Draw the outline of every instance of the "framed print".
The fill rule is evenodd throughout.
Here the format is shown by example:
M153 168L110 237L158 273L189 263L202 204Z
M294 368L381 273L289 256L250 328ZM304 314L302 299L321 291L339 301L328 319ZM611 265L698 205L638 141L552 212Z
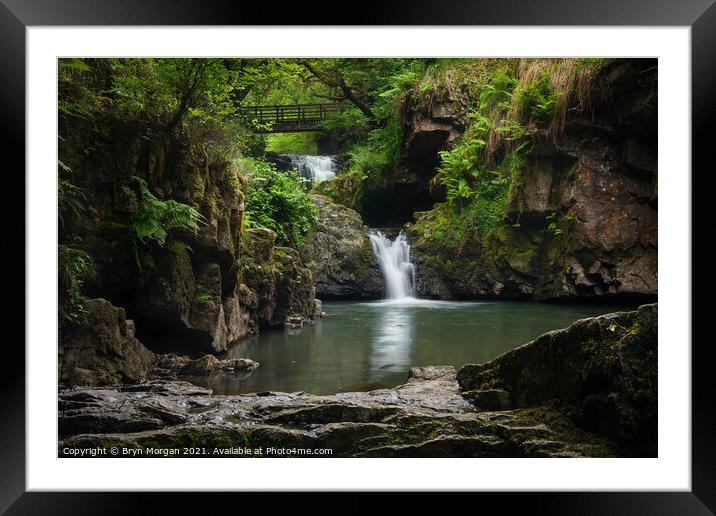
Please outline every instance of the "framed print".
M266 24L265 11L246 5L151 2L140 10L131 3L3 2L4 135L13 156L25 149L25 210L26 352L6 378L3 505L12 514L59 512L89 491L473 491L528 491L548 512L626 511L707 514L714 509L713 417L708 396L708 347L692 338L692 170L708 153L712 105L715 8L708 1L658 8L628 1L588 9L548 2L480 7L461 2L361 9L350 21L317 23L290 8ZM109 511L123 511L124 495L94 493Z

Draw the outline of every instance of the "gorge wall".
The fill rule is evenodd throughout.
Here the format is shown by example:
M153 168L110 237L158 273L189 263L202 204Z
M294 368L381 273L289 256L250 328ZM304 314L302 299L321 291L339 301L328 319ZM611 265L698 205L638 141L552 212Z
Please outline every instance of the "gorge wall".
M417 288L421 296L446 299L491 297L545 300L624 299L655 299L657 292L657 117L656 60L645 59L613 61L592 80L589 93L590 107L568 104L563 128L550 134L538 134L535 144L526 155L527 165L518 177L512 176L504 223L491 233L466 233L457 241L444 238L451 220L437 169L441 150L449 149L462 137L468 115L469 93L458 89L435 96L428 111L410 98L406 99L401 171L394 180L396 187L412 189L413 194L395 200L432 197L433 208L415 213L415 221L406 225L417 265Z
M263 228L243 229L244 199L247 183L238 167L222 158L212 158L199 141L180 131L168 132L147 122L129 121L118 117L104 120L91 126L75 123L60 144L60 155L73 174L73 180L83 193L84 203L91 208L79 216L67 218L61 230L61 241L78 239L91 257L94 273L85 286L88 297L104 298L111 304L122 308L133 322L137 338L153 350L185 351L191 354L224 351L229 343L255 333L260 327L281 326L289 318L307 320L315 318L316 306L310 260L294 249L276 245L276 232ZM162 245L150 239L136 236L146 223L145 211L158 199L184 203L195 208L202 216L197 231L171 230ZM62 330L71 348L79 328L85 327L94 316L91 308L77 324L63 324ZM73 375L68 362L60 378L69 379Z

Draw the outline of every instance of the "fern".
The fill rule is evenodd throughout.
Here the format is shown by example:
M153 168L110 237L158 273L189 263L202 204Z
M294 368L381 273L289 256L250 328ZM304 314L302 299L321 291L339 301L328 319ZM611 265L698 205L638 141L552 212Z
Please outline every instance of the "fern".
M93 277L95 273L92 259L86 251L77 247L60 245L58 249L58 272L59 310L61 319L72 323L77 322L86 311L84 305L82 293L82 289L85 281Z
M61 177L63 173L71 173L71 169L64 163L58 159L58 165L60 177L58 181L58 217L61 227L65 227L65 218L69 215L77 216L86 209L85 206L86 197L83 190L75 185L69 179Z
M194 231L199 229L199 222L203 220L202 216L194 207L172 200L162 201L151 193L145 180L136 176L131 176L137 186L138 192L127 186L123 186L124 193L130 198L136 209L132 224L132 228L137 239L143 243L148 239L163 247L165 243L168 232L176 229Z

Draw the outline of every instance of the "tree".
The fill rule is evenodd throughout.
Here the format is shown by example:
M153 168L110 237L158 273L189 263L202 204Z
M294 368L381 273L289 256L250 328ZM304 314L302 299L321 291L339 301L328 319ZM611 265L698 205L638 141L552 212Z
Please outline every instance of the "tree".
M378 121L376 117L368 103L365 81L355 81L356 76L355 71L354 60L338 59L324 59L311 61L299 58L298 62L316 79L331 89L332 94L324 96L317 94L317 96L336 101L349 101L359 109L366 117L371 125L376 125Z

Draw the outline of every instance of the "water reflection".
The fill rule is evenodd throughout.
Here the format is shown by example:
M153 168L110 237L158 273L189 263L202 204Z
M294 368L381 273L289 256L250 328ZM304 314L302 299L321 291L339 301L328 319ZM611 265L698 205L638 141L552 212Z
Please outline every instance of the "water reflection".
M374 335L371 342L370 369L369 373L371 381L382 379L386 371L397 372L406 372L411 366L411 348L413 341L414 320L413 322L414 311L407 307L396 305L388 305L381 311L374 329Z

